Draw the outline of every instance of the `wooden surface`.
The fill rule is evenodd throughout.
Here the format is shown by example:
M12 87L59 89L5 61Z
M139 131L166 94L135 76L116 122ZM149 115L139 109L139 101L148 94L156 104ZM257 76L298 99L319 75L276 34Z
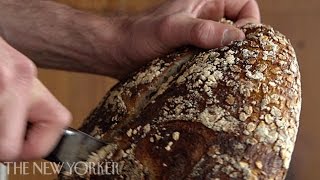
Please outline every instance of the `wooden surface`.
M318 56L320 37L318 34L320 31L320 24L317 22L320 17L320 1L314 0L303 1L301 0L258 0L261 10L263 22L271 25L289 37L296 48L300 64L302 74L303 96L303 104L300 130L292 164L290 174L290 179L299 180L309 180L320 179L320 173L319 169L320 161L320 130L318 130L320 123L317 111L320 106L320 85L319 81L320 75L320 60L318 60ZM77 127L90 111L98 102L105 93L116 81L109 78L83 74L44 70L40 70L40 78L57 98L73 113L74 119L73 126ZM66 3L74 7L101 14L107 14L115 12L129 12L131 13L140 11L159 2L155 0L57 0L60 2ZM29 180L51 179L55 176L38 176L16 176L9 178L14 180L23 179Z

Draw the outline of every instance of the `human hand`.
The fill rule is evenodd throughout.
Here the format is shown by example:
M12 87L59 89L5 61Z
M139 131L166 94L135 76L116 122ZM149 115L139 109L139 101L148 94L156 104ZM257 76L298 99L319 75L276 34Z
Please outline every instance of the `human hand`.
M41 158L48 154L58 140L63 131L62 131L69 123L71 118L70 114L41 83L37 78L36 72L36 68L32 62L26 57L11 47L0 37L0 162L25 160ZM27 131L27 123L33 124Z
M119 68L120 77L124 76L128 73L144 64L150 59L161 56L180 46L187 45L192 45L203 48L214 48L229 44L232 40L240 40L244 38L243 32L234 26L219 23L217 21L224 17L232 20L236 22L236 26L242 26L249 22L256 23L260 23L260 15L258 6L255 0L175 0L166 2L159 7L138 16L132 17L121 26L124 37L122 37L118 58L116 58Z

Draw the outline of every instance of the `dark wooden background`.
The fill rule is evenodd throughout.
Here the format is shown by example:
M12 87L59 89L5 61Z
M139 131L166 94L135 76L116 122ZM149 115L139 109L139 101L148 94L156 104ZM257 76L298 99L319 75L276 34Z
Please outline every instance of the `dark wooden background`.
M302 74L303 96L303 104L299 134L295 151L291 166L289 179L296 180L313 180L320 179L320 120L318 115L320 104L320 68L319 50L320 35L320 25L318 21L320 18L320 1L314 0L302 1L304 0L258 0L262 15L262 21L267 24L271 25L289 37L294 45L298 55ZM73 114L74 119L73 126L78 127L91 110L98 102L101 98L116 82L116 80L106 77L75 73L71 73L49 70L40 70L39 77L51 91ZM56 0L60 2L68 4L74 7L103 15L117 12L136 13L144 9L155 5L161 1L157 0ZM17 180L24 179L29 180L55 179L54 176L48 176L34 175L32 176L11 176L10 179Z

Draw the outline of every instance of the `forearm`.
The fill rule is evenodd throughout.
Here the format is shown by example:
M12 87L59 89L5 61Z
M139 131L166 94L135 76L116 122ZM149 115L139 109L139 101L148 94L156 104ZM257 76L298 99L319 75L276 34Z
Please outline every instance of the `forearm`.
M118 73L116 58L119 51L120 33L120 24L111 18L100 17L80 11L71 8L51 1L31 0L0 0L0 32L2 37L11 45L31 58L38 66L42 67L76 71L102 74L117 77Z

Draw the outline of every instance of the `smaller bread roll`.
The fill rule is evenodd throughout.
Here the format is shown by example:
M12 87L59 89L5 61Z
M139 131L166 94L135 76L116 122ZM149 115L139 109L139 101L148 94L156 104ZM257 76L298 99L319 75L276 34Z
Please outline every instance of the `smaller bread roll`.
M109 175L92 175L88 174L81 178L94 179L284 179L288 170L298 130L301 101L300 75L296 55L289 41L281 34L274 30L270 26L249 24L243 27L246 37L244 41L236 41L225 47L209 50L201 50L194 48L181 49L165 57L156 59L151 63L137 72L131 77L115 86L87 119L81 130L111 143L91 155L87 162L99 162L110 161L119 163L119 174ZM61 175L61 179L73 179L80 178L75 174L67 175Z

